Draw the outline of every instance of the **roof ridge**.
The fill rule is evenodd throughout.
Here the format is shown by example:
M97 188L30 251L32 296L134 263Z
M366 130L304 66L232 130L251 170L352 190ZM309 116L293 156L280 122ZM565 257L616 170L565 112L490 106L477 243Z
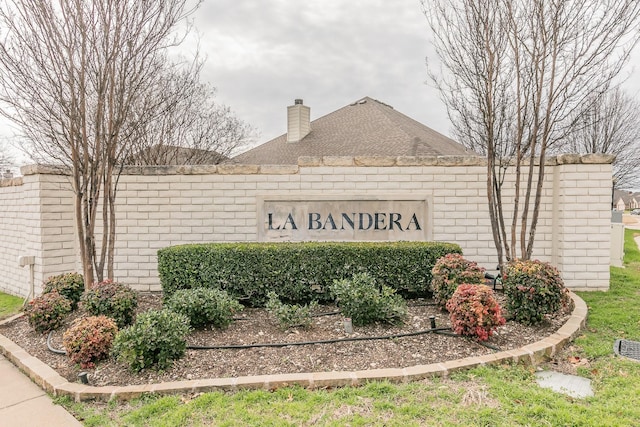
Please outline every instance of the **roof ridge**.
M354 102L343 106L339 108L336 110L326 113L325 114L310 121L311 124L326 117L333 115L349 107L357 105L359 103L364 100L370 100L375 101L374 99L367 96L361 98ZM273 140L277 139L283 136L286 136L286 132L272 139Z
M396 110L391 106L382 102L373 99L378 103L391 109L389 110L380 109L385 115L394 117L389 117L390 120L399 127L400 131L405 134L407 138L415 140L414 136L407 128L406 124L401 122L404 120L410 120L411 124L417 126L422 129L433 133L457 144L462 145L450 137L439 132L409 116ZM428 143L421 138L418 138L421 143Z

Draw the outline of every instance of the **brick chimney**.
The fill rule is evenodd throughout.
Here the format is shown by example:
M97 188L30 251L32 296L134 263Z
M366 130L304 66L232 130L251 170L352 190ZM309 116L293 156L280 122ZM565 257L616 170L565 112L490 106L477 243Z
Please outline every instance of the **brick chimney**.
M301 141L310 131L310 107L303 105L303 99L296 99L293 106L287 107L287 142L292 143Z

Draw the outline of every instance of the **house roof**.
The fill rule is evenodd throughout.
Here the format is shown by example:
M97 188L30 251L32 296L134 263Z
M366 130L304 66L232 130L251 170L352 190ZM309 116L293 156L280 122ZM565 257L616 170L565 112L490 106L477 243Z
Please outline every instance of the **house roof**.
M616 200L616 204L619 200L623 201L625 205L629 205L632 201L634 198L636 201L640 201L640 192L634 192L627 190L620 190L616 189L615 191L614 189L614 200Z
M430 156L475 154L458 143L397 111L390 106L369 97L366 97L311 122L311 132L299 142L288 142L285 134L245 152L231 159L234 163L253 164L298 164L298 158L302 156Z

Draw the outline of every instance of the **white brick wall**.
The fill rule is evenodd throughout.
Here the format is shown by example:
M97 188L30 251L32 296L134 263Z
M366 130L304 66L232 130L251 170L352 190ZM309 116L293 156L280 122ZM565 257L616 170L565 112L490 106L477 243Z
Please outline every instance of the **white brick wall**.
M497 261L486 204L486 166L479 159L392 159L301 158L300 166L235 166L131 168L120 179L117 203L116 279L141 290L159 290L156 250L167 246L196 242L257 241L258 211L257 198L274 195L311 198L319 196L376 196L392 194L422 195L432 200L432 240L458 243L467 257L490 269L494 269ZM609 284L611 166L605 159L601 162L564 164L560 161L548 164L535 243L534 257L551 262L559 268L567 285L574 289L607 289ZM2 241L0 245L0 265L5 273L0 278L0 289L24 296L28 288L28 269L17 267L17 256L36 254L36 286L49 275L79 270L73 212L73 196L67 178L30 168L22 181L0 186L0 206ZM512 200L514 193L505 187L505 200ZM589 216L580 214L589 205ZM512 207L506 203L507 215Z
M34 255L32 243L32 236L28 235L28 230L34 226L37 215L30 211L37 206L27 206L28 201L37 201L30 183L23 183L21 178L10 180L4 180L0 189L0 243L2 251L0 258L0 268L2 272L2 285L1 290L12 294L25 296L23 289L28 291L29 281L29 267L18 267L18 257Z
M68 178L60 175L30 174L20 178L2 181L0 185L0 266L2 270L0 277L0 290L24 297L29 293L30 279L29 267L18 267L19 256L35 256L34 275L34 289L36 295L40 293L42 283L47 277L58 273L78 270L74 229L73 204Z

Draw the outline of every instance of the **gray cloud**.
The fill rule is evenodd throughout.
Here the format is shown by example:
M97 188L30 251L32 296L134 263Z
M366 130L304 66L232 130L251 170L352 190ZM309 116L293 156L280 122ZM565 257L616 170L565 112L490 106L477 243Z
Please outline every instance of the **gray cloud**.
M275 0L260 2L245 0L221 0L207 2L197 11L195 23L202 37L201 46L209 58L204 77L218 88L218 100L232 108L238 116L258 128L261 134L257 142L264 142L285 132L285 107L300 97L311 107L312 120L365 96L370 96L391 105L399 111L444 134L450 134L450 123L437 91L424 83L427 79L425 57L434 62L438 60L430 47L427 25L418 0L341 0L305 1ZM636 97L640 87L633 68L629 67L628 79L624 87ZM640 56L637 51L631 62L640 65Z
M286 132L286 106L291 105L296 98L302 98L310 108L313 120L365 96L370 96L388 104L403 113L444 134L450 134L450 124L437 91L427 84L425 58L437 60L429 45L429 36L426 20L421 11L419 0L306 0L271 0L260 2L252 0L217 0L204 2L194 15L193 23L198 34L201 53L207 57L203 78L218 88L218 101L231 107L238 117L255 126L261 134L256 142L263 142ZM632 96L638 96L640 80L634 77L638 70L629 67L628 81L625 86ZM7 127L0 122L0 135L10 135ZM181 53L189 54L191 45L180 46ZM631 62L640 65L640 55L637 51Z
M204 77L218 88L218 100L230 106L237 115L257 127L261 132L260 143L285 132L285 108L296 98L303 98L310 107L314 119L365 96L371 96L391 105L398 110L443 133L448 133L449 124L443 107L435 91L424 84L426 77L425 58L429 51L426 23L417 0L373 1L369 0L308 2L276 1L263 2L223 0L205 3L197 13L195 23L201 37L201 49L208 57Z

